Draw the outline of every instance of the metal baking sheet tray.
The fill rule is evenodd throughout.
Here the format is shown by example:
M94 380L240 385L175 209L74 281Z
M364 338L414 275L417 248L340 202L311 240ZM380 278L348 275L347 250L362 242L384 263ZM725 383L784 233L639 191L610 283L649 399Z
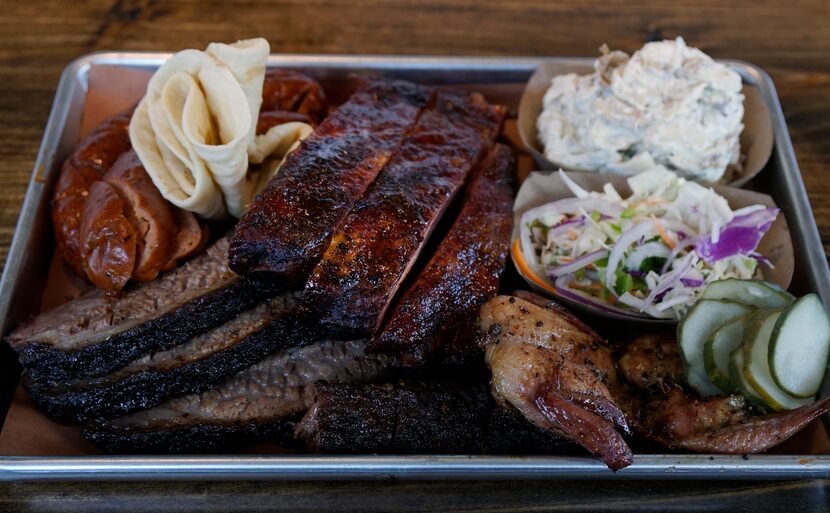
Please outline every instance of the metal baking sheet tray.
M407 456L213 455L174 457L157 456L11 457L0 455L0 480L68 479L249 479L516 479L783 479L830 478L830 455L775 455L733 456L678 454L654 455L636 455L632 466L614 473L592 457L522 456ZM61 78L0 284L0 317L4 334L20 319L35 311L43 288L52 246L48 217L48 197L60 163L77 140L91 65L100 64L155 70L170 54L161 53L96 53L79 58L66 68ZM353 72L370 71L421 82L478 86L495 101L517 104L522 87L542 58L509 57L485 58L307 55L272 55L268 65L302 69L321 79L338 80ZM726 61L748 82L758 86L769 108L774 127L775 145L771 161L751 187L772 195L787 217L796 253L796 273L792 288L797 293L816 291L826 304L830 302L830 274L774 85L766 72L746 62ZM0 375L16 372L14 357L8 348L3 348ZM552 59L574 64L589 65L592 59ZM12 396L13 386L2 392L1 404Z

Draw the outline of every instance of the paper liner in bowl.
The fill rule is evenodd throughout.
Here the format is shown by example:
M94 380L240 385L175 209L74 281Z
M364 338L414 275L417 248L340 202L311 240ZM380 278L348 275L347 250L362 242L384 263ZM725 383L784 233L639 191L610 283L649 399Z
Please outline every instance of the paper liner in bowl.
M596 315L620 320L656 324L675 324L677 320L656 319L644 314L630 313L620 313L598 306L587 305L564 296L556 290L546 276L529 275L516 259L515 249L520 243L520 225L522 216L527 210L555 201L574 196L557 172L532 172L520 187L514 205L514 221L511 242L511 257L518 272L536 292L555 298L579 310ZM784 215L780 213L758 246L758 251L774 265L773 269L759 264L763 279L786 289L792 280L795 260L792 243ZM569 172L568 177L585 189L591 191L602 191L603 184L610 183L624 198L632 194L625 176L580 172ZM769 207L776 207L772 198L765 194L729 186L713 186L714 190L726 199L733 210L752 205L759 204Z
M740 137L741 152L743 163L742 170L728 169L719 183L738 187L744 185L763 169L770 157L773 146L773 132L771 116L768 108L759 89L755 86L745 82L742 91L745 97L744 106L744 128ZM519 105L518 122L521 139L541 170L569 169L546 159L538 135L536 121L542 109L544 95L550 85L552 78L558 75L573 73L582 75L594 72L592 64L561 62L545 62L539 65L529 80L524 91Z

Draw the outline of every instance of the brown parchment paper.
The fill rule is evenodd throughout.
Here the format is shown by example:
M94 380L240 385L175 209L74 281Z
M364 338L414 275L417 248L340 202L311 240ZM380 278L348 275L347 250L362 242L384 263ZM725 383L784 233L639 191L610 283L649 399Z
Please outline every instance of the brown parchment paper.
M783 213L779 215L761 241L758 248L759 252L770 260L775 268L771 269L759 265L763 278L786 289L792 280L795 262L792 242L785 218ZM532 172L520 187L514 205L514 221L511 245L519 239L521 216L529 209L558 200L574 196L557 172ZM603 184L610 183L624 198L632 193L624 176L582 172L568 172L568 177L585 189L591 191L602 191ZM529 285L536 291L549 296L554 296L573 307L600 316L622 320L661 324L672 324L676 321L618 315L561 297L550 288L540 286L529 277L516 265L518 271ZM733 210L751 205L760 204L770 207L776 206L772 198L765 194L729 186L714 186L714 190L726 199ZM547 282L547 278L543 276L536 277ZM515 256L511 253L515 264Z
M51 421L38 410L20 384L0 432L0 456L67 456L100 454L99 450L84 439L79 428L74 426L64 426ZM80 137L84 136L105 118L135 105L143 95L152 72L145 70L111 66L95 66L90 67L87 97L82 115ZM60 257L55 256L50 267L46 287L41 302L41 310L44 311L76 297L90 286L68 270Z
M79 427L60 425L50 420L39 411L23 388L19 385L0 433L0 456L64 456L97 455L101 452L84 440ZM83 113L81 135L86 134L99 122L109 116L134 105L142 96L151 73L145 70L96 65L90 69L88 94ZM42 310L55 306L77 296L88 286L68 270L60 258L56 256L51 265L46 289L41 302ZM817 422L774 451L783 454L818 454L830 452L830 442L821 424ZM245 454L279 454L287 451L272 444L261 444L235 452ZM514 118L505 122L505 136L521 149L519 130ZM524 179L533 167L533 160L528 154L519 152L519 178Z
M80 133L82 137L102 121L108 117L136 105L143 96L148 82L152 75L152 71L136 68L127 68L119 66L94 65L90 67L89 78L89 86L82 121Z
M743 170L728 170L720 182L734 186L742 186L759 173L765 166L771 154L773 146L773 129L770 113L758 88L750 84L745 83L742 91L745 97L744 129L740 137L741 152L743 159ZM544 95L548 88L553 77L567 73L588 74L594 71L592 65L568 63L545 62L538 66L528 83L520 102L518 119L519 129L522 141L535 160L538 167L543 170L556 170L563 166L550 161L544 156L542 147L538 139L536 121L542 109Z

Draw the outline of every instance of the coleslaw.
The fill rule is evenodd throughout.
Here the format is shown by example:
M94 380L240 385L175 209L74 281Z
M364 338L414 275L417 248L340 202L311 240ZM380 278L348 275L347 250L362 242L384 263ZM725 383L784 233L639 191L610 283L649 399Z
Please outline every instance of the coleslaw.
M560 170L560 175L574 196L528 210L521 218L520 251L525 264L536 274L547 277L556 292L573 300L614 312L678 320L696 301L708 283L727 278L750 279L756 277L760 265L773 265L757 251L758 245L779 213L778 209L755 205L732 211L725 199L710 188L685 180L660 165L627 179L633 194L624 199L611 184L605 184L602 192L590 192L583 189Z

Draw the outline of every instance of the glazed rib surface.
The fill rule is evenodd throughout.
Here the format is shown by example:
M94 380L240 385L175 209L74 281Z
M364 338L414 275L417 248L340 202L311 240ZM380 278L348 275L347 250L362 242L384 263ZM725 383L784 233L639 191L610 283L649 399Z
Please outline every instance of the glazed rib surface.
M300 309L322 325L328 332L342 336L363 336L375 333L402 280L415 261L437 222L481 157L493 143L500 130L504 109L487 103L480 94L451 90L438 90L401 146L366 193L335 230L325 253L309 277Z
M423 271L403 295L380 336L370 344L370 351L382 351L394 356L400 365L407 366L421 366L438 352L445 361L461 360L471 353L479 354L475 343L475 323L480 305L496 293L507 257L512 221L512 204L514 163L510 148L499 144L493 148L478 168L466 191L462 208L450 230Z
M290 154L278 173L253 203L249 211L240 220L230 247L230 266L239 273L266 272L292 284L302 284L307 273L320 258L325 250L332 230L363 194L401 143L409 129L414 125L430 94L428 89L410 82L372 79L322 122L315 131Z

